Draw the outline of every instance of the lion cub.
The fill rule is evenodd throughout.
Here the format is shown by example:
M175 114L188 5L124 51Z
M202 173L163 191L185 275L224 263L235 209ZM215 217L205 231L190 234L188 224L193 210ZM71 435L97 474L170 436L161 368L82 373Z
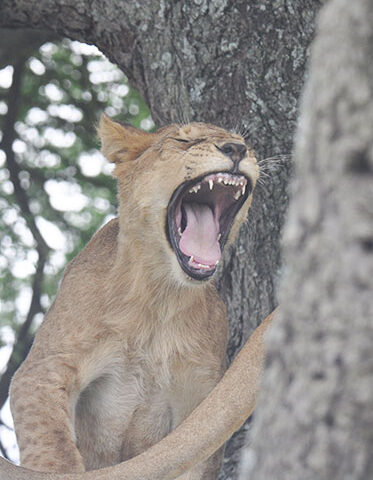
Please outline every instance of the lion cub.
M54 472L81 472L115 464L139 454L167 435L206 397L224 373L227 332L225 309L210 281L218 265L225 245L231 241L247 215L258 174L256 160L240 136L207 124L171 125L151 134L115 123L104 115L99 128L103 154L114 164L119 186L119 218L111 221L97 232L85 248L67 267L57 297L38 332L29 355L14 377L11 387L11 407L23 465L32 469ZM184 475L183 479L215 479L220 465L219 453Z

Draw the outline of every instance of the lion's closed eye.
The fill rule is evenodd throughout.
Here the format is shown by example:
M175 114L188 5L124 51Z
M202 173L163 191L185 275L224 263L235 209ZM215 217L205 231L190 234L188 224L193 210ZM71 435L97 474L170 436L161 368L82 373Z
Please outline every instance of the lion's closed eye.
M182 143L186 145L187 149L206 141L206 139L204 138L194 139L190 140L182 138L176 138L172 137L172 140Z

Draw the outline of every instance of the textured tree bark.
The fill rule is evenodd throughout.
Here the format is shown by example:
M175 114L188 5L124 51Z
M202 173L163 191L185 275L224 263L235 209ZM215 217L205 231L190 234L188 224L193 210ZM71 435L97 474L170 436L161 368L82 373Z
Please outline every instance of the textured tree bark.
M373 364L371 352L373 341L373 133L373 0L332 0L325 8L320 19L318 35L313 48L310 77L304 96L295 158L297 173L288 221L284 232L286 273L280 295L281 315L270 336L270 355L262 395L253 429L253 445L246 450L242 480L286 480L340 480L344 479L365 480L373 477Z
M2 0L0 7L0 26L10 28L23 27L51 30L61 35L94 44L125 72L133 85L140 90L149 105L154 119L160 124L175 121L204 120L227 127L246 129L248 140L260 158L289 153L291 148L299 94L302 85L308 48L313 32L314 18L323 0L238 0L234 2L223 0L189 0L184 2L158 1L126 2L115 0ZM287 203L286 189L291 166L285 162L257 192L248 222L243 228L236 244L225 257L224 272L218 279L219 289L227 304L231 330L228 357L230 361L250 333L273 308L276 303L275 290L280 271L280 235ZM239 456L238 447L242 442L242 433L227 448L228 459L225 463L223 478L236 478L235 465Z

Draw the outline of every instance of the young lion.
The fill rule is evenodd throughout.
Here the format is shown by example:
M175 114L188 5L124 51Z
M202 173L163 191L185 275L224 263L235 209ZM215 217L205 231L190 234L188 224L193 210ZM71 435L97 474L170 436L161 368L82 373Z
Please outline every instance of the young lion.
M54 472L81 472L115 464L139 454L167 435L206 397L224 373L227 332L225 309L210 280L216 269L225 245L231 241L247 215L258 174L256 161L241 137L208 124L194 123L185 126L171 125L151 134L113 122L104 116L99 127L103 153L114 165L119 184L119 217L102 228L67 268L57 297L38 332L29 355L14 377L11 388L11 407L23 465L32 469ZM185 474L182 479L214 479L220 466L220 453Z

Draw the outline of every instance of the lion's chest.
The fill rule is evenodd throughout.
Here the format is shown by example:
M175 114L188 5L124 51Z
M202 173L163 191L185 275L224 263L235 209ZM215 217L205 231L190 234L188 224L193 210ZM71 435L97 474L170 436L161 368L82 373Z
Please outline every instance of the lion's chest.
M136 336L104 341L91 360L87 363L85 376L93 379L80 395L75 411L75 425L78 447L89 470L114 464L140 453L164 437L184 419L214 387L221 375L221 361L208 348L200 349L200 335L195 335L192 328L186 328L186 322L176 321L167 323L157 322L157 328L149 329L149 322L140 342Z
M193 365L186 359L156 359L145 361L135 356L131 359L124 358L121 363L116 361L112 368L105 368L105 373L90 383L80 395L75 410L75 428L78 447L84 459L87 469L93 469L114 464L138 454L161 439L180 423L211 389L217 381L208 382L207 388L199 379L200 369Z
M112 464L118 463L122 458L124 450L128 449L129 439L133 437L135 429L138 438L137 443L141 443L141 437L163 437L170 429L171 412L168 400L172 387L170 380L161 376L156 377L153 368L144 368L143 362L128 361L124 358L121 363L116 361L112 368L105 367L105 372L89 384L80 395L75 410L75 428L78 446L85 460L87 469L92 469ZM133 419L139 416L141 411L141 432Z

